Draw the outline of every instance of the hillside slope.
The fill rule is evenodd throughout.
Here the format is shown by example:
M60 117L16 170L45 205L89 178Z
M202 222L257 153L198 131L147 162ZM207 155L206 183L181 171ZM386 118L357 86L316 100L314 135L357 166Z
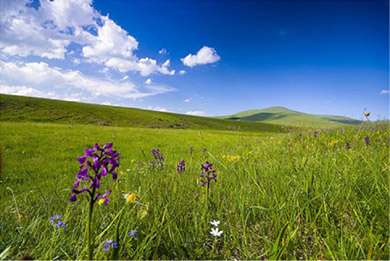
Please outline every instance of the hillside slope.
M65 101L0 94L1 121L32 122L47 122L71 124L90 124L104 126L138 127L155 128L197 129L233 130L250 131L284 132L288 130L278 125L264 123L250 122L241 122L223 119L219 119L153 111L138 109L99 105Z
M254 110L249 110L241 112L236 114L225 116L218 117L218 118L227 119L247 121L264 122L278 124L297 126L326 127L333 127L340 126L346 124L359 124L360 121L353 119L341 116L324 115L320 115L308 114L295 111L282 107L271 107L266 109Z

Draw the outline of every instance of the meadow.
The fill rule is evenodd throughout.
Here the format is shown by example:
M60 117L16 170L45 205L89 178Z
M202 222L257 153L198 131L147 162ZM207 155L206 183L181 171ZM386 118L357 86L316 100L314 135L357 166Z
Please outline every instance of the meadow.
M107 206L95 204L93 227L94 259L356 259L389 259L389 130L387 126L355 126L332 129L294 129L286 133L253 131L156 129L86 125L1 121L0 230L0 259L15 259L27 255L39 259L87 259L86 226L88 207L87 195L80 194L75 202L69 201L79 168L78 158L84 155L84 150L92 148L96 142L100 145L113 141L113 148L121 154L117 181L108 176L101 179L101 190L113 189ZM201 166L208 161L212 163L218 182L211 181L209 193L201 184ZM150 164L154 159L151 150L158 148L165 158L163 166ZM210 234L213 220L221 221L218 228L224 232L218 237ZM49 220L55 214L61 215L66 228L57 226ZM104 251L105 241L114 239L118 247ZM124 195L135 192L136 199L128 204ZM180 160L185 160L185 170L180 173L176 170Z

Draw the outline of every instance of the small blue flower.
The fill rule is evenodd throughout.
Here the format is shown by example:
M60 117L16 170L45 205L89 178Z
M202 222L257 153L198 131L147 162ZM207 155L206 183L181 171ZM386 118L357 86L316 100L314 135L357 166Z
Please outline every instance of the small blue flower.
M50 218L50 223L53 223L57 220L59 220L63 217L57 214L56 214L54 215Z
M105 241L106 245L103 245L103 250L104 252L108 251L109 248L112 247L115 249L117 248L117 243L113 242L113 239Z
M137 231L135 230L130 230L132 231L128 233L129 236L132 237L130 236L138 237Z

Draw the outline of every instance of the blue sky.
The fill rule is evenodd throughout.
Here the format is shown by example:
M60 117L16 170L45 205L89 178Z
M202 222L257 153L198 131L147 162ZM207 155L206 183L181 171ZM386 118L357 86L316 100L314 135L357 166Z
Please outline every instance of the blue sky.
M0 92L4 93L125 106L199 115L226 115L249 109L258 109L273 106L284 106L291 109L309 113L342 115L360 119L365 108L372 113L373 118L389 118L389 1L141 1L93 1L88 0L46 1L5 0L0 3Z

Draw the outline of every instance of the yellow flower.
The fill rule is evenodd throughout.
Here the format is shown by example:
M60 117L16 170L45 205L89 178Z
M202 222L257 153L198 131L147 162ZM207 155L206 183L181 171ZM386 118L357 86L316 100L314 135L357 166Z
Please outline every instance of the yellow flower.
M334 145L340 142L338 141L340 140L334 140L332 141L331 141L330 145Z
M122 171L119 172L120 175L124 175L125 173Z
M136 194L134 193L129 194L126 198L126 202L129 203L133 202L136 198Z
M103 198L99 200L98 203L100 205L102 205L104 203L105 199L104 200Z

